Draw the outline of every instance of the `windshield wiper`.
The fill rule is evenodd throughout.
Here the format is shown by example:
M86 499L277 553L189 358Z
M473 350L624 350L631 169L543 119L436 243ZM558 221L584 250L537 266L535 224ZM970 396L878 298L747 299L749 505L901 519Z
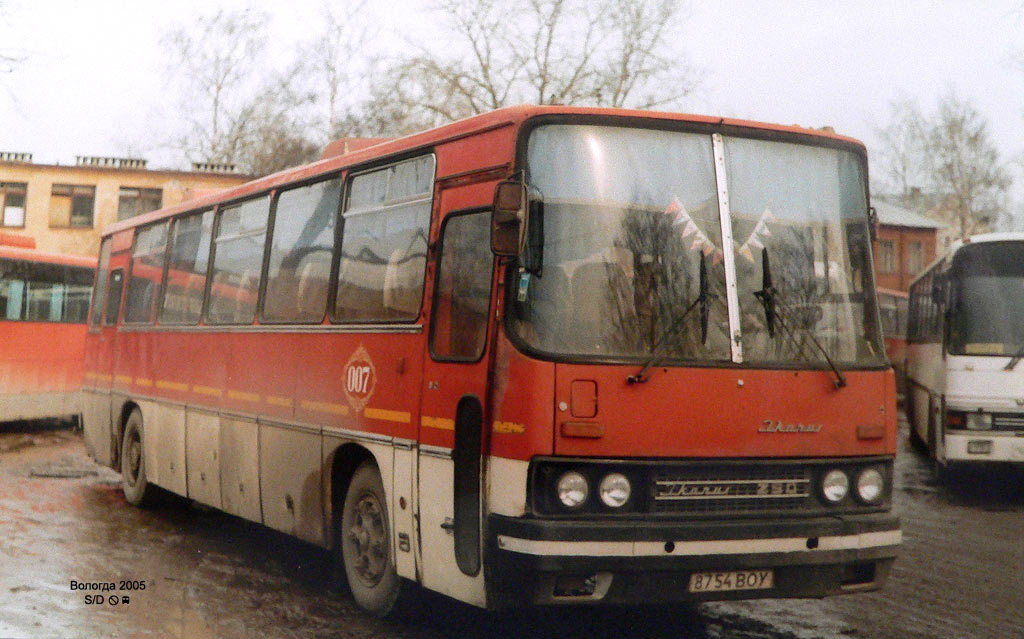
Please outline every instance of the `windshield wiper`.
M777 303L788 310L788 306L772 283L770 264L767 248L762 248L762 290L752 293L761 302L765 312L767 330L770 337L774 337L774 326L776 322L795 341L797 340L796 333L783 318L782 314L778 312ZM834 388L839 389L848 385L842 372L829 355L827 351L816 338L810 328L804 326L804 333L821 353L837 379L833 380Z
M644 383L649 380L648 372L655 366L661 362L663 358L659 351L661 347L670 336L674 335L679 328L683 326L686 318L696 308L700 308L701 344L706 343L709 317L708 298L709 287L705 257L702 251L699 266L699 294L680 316L659 336L652 349L652 356L637 374L628 376L626 380L628 384Z

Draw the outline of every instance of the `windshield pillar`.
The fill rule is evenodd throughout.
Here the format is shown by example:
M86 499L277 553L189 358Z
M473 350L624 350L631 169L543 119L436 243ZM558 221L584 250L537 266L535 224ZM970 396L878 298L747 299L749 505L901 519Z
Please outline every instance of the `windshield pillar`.
M718 191L718 197L726 288L731 352L731 358L734 363L742 363L743 356L735 259L734 251L730 248L734 244L725 160L725 147L721 134L712 134L713 154L715 165L715 174Z

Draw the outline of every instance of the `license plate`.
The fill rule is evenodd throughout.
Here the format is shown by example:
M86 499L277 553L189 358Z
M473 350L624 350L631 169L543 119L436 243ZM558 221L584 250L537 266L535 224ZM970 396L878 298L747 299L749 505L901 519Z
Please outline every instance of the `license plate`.
M689 585L689 591L695 593L732 591L766 589L773 587L773 570L760 570L724 571L693 573L690 578Z

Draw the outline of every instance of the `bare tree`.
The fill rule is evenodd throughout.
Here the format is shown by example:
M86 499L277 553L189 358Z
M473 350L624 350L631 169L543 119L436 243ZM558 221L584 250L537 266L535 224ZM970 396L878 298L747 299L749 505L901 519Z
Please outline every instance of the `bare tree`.
M260 176L310 162L318 158L322 149L322 144L312 139L310 133L317 128L310 110L314 100L314 95L297 91L293 85L293 75L285 74L273 82L266 84L262 91L235 114L232 120L235 157L244 170L253 175Z
M413 54L393 60L379 75L367 105L402 115L397 122L381 122L377 134L404 133L409 126L430 126L515 103L564 104L648 108L675 105L695 87L695 73L672 36L681 19L680 0L528 0L510 13L508 4L493 0L437 0L432 10L442 23L442 34L434 43L417 45Z
M171 57L168 62L172 74L184 84L183 109L189 123L189 130L178 146L194 160L220 162L235 162L241 135L238 114L245 111L249 91L248 80L259 67L258 58L267 45L267 15L250 11L230 12L221 9L211 16L202 17L187 26L182 25L168 32L162 40Z
M1000 160L999 153L989 136L987 121L973 106L950 93L940 100L937 111L925 137L925 153L932 186L964 239L980 226L993 225L1007 214L1007 195L1011 182L1010 175Z
M893 121L879 132L884 144L879 155L883 160L883 171L889 178L889 187L898 190L897 197L903 203L920 204L912 200L916 188L924 193L922 199L934 215L953 225L962 238L1001 223L1008 214L1008 191L1011 184L1010 173L999 157L999 153L989 135L987 121L970 103L951 93L939 100L936 110L931 114L922 113L914 103L899 103L892 107Z
M325 134L333 137L341 121L350 114L352 103L352 93L365 84L369 65L365 51L376 32L367 24L368 0L345 3L340 13L336 4L325 2L321 8L322 34L305 52L303 58L308 60L309 72L316 86L325 116Z
M22 51L8 47L0 47L0 73L11 73L23 63L26 59L27 55ZM8 13L3 2L0 2L0 26L6 26Z
M220 11L198 20L196 26L175 28L167 33L163 41L173 56L171 69L184 86L182 106L188 121L188 129L176 146L192 160L229 163L252 175L262 175L316 159L321 145L311 140L310 135L316 128L310 113L315 95L299 88L305 69L298 64L277 74L267 70L261 59L268 41L267 15L248 11L232 12Z
M903 202L910 200L914 188L920 190L924 185L926 178L923 160L926 121L915 101L907 100L890 103L890 120L886 127L876 128L876 134L882 142L874 156L878 161L872 163L881 170L875 172L875 178L878 182L878 188L872 189L894 195Z

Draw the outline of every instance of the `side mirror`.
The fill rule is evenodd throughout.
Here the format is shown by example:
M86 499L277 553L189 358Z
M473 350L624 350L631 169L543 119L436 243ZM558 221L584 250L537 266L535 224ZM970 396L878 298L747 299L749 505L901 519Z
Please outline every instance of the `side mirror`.
M879 221L876 208L873 206L868 207L868 219L870 240L874 242L878 240Z
M495 189L491 229L491 250L495 255L505 257L514 257L520 254L525 237L526 221L527 189L523 182L515 180L509 180L498 183Z

